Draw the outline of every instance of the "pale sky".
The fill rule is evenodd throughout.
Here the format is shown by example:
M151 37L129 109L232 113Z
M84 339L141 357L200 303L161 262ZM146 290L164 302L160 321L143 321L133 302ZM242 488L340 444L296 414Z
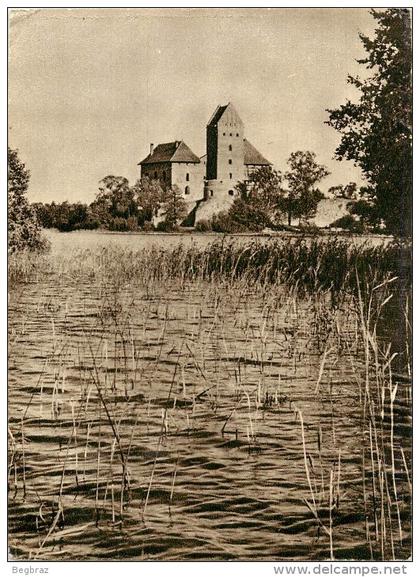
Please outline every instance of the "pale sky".
M360 180L360 172L350 163L331 160L340 135L323 123L329 117L325 111L357 97L357 92L346 83L347 74L363 74L363 67L354 62L365 55L357 33L372 35L375 24L367 9L280 9L45 9L12 11L9 23L9 145L17 149L32 174L28 195L30 201L92 201L98 189L98 180L109 174L126 176L132 184L138 176L137 163L147 155L150 144L183 139L198 156L205 153L205 127L218 104L233 103L244 123L246 136L279 170L285 170L288 156L296 150L313 150L332 173L321 186L325 193L329 186Z

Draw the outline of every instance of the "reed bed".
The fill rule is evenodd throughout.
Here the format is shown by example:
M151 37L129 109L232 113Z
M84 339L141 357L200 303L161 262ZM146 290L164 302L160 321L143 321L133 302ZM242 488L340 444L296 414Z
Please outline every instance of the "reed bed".
M48 339L37 378L18 402L19 387L12 389L9 431L9 473L10 507L18 512L12 524L12 550L17 557L50 559L75 554L71 548L95 528L106 532L111 542L139 525L148 533L165 505L171 524L182 515L182 504L194 487L194 472L189 476L190 443L197 439L197 459L202 449L200 433L210 426L210 453L231 450L241 451L245 471L250 459L260 459L282 440L272 434L285 420L287 436L293 430L295 481L300 493L299 523L308 523L307 538L315 550L322 543L320 558L349 558L342 544L352 540L353 521L363 526L359 549L351 549L350 558L400 560L410 548L411 473L410 444L404 436L411 423L411 248L407 245L394 244L380 247L356 246L337 240L302 240L240 246L222 241L200 250L195 247L153 248L136 252L109 248L97 251L86 250L58 258L12 255L9 262L10 288L23 311L12 325L9 340L11 370L25 381L13 364L20 364L21 344L28 333L25 292L38 283L45 289L35 308ZM54 462L49 464L47 489L36 463L52 453ZM209 542L224 559L230 549L219 532L220 543ZM275 503L282 484L267 484ZM390 320L398 329L397 339L389 328ZM277 466L278 447L272 455L274 471ZM339 401L343 393L350 402L347 407ZM310 379L301 369L311 364ZM219 467L210 456L205 466ZM353 433L349 438L345 430L350 422ZM134 557L145 558L144 549ZM307 384L299 390L294 382Z
M231 281L242 278L252 282L262 284L280 282L311 293L328 290L335 294L370 290L376 284L393 277L405 288L410 288L412 276L411 264L412 260L411 244L400 242L379 246L355 245L339 238L323 239L303 239L273 240L265 243L255 241L244 246L223 239L215 242L202 249L195 246L186 247L181 244L170 249L153 246L147 249L135 251L113 247L107 247L97 251L86 249L54 263L64 275L87 275L93 278L105 278L121 284L136 280L146 283L152 280L164 281L168 279L180 278L184 280ZM14 253L9 260L9 278L12 283L28 280L35 274L51 274L51 264L46 257L31 253Z

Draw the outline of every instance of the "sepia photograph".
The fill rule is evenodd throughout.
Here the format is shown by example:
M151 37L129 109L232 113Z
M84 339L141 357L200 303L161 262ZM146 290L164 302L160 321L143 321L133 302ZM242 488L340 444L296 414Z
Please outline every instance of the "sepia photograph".
M161 561L384 562L413 560L413 388L413 166L412 7L192 8L55 7L7 8L7 326L7 561Z

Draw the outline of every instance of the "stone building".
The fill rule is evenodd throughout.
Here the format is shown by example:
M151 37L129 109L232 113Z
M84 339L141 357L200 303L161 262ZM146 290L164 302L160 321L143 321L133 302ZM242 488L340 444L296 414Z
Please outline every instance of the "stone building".
M196 202L203 198L203 173L202 164L200 160L183 141L175 141L168 143L160 144L155 147L151 143L149 155L144 160L139 163L141 167L141 177L149 177L150 179L159 180L163 187L172 187L177 186L185 198L189 202Z
M205 199L213 197L220 198L227 195L234 196L234 188L237 183L248 179L252 171L262 166L267 166L271 164L244 138L244 125L233 105L230 103L224 106L218 106L207 126L207 154L205 158L206 168L206 180L204 194Z
M236 184L241 181L246 181L255 170L261 167L271 165L244 136L244 125L232 103L222 106L218 106L209 121L206 128L207 153L199 159L183 141L178 141L151 146L149 155L139 163L141 170L141 176L159 180L164 187L177 186L183 195L192 214L191 222L210 217L223 210L227 210L234 200Z

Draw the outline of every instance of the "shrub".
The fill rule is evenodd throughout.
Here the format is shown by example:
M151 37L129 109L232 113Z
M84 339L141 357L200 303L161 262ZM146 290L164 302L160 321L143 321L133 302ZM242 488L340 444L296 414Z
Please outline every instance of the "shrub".
M133 232L139 230L138 222L137 217L133 216L129 216L127 219L127 230Z
M354 232L361 233L365 232L365 226L360 220L356 220L354 216L349 214L342 217L333 222L330 226L330 228L338 228Z
M179 225L175 223L172 221L165 220L160 222L156 225L156 230L160 232L178 232L180 229Z
M220 212L212 217L211 224L213 231L217 232L230 233L244 232L244 227L240 224L232 219L229 213L225 212Z
M207 232L212 231L212 225L210 221L206 219L202 219L204 220L199 220L195 225L195 230L199 232Z
M302 222L299 227L301 231L302 231L309 234L319 234L319 229L314 223L306 222Z
M145 221L143 225L142 230L145 232L151 232L155 230L155 227L151 221Z
M109 228L110 230L115 231L124 232L128 231L127 221L125 218L121 217L115 217L110 221Z

